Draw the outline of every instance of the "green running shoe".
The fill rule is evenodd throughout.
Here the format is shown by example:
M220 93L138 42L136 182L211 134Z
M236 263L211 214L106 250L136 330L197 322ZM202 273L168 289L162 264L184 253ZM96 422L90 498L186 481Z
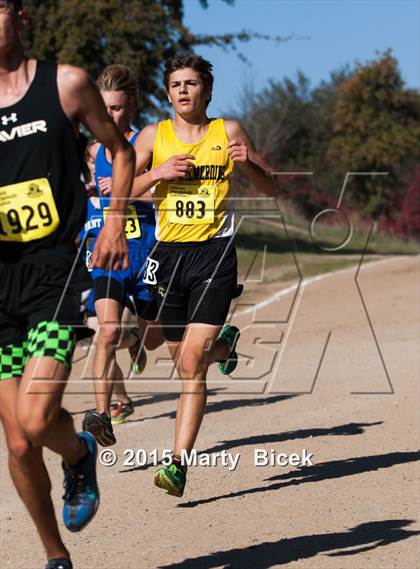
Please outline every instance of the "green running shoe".
M220 372L224 375L228 375L232 373L236 368L238 363L238 356L236 352L236 346L240 336L240 332L238 328L234 326L227 325L223 329L219 335L218 339L221 339L226 342L230 350L227 359L218 363L218 367Z
M158 487L166 490L168 494L173 496L182 497L186 482L186 473L174 463L169 464L171 465L160 467L155 473L154 480L154 484Z
M126 422L127 417L131 415L135 412L133 403L130 398L129 402L116 401L113 406L111 416L111 421L112 425L117 425Z
M140 375L144 370L146 366L147 362L147 357L145 349L141 346L141 342L138 333L137 329L132 329L132 333L137 336L137 341L133 346L128 349L130 355L131 361L131 368L134 375Z

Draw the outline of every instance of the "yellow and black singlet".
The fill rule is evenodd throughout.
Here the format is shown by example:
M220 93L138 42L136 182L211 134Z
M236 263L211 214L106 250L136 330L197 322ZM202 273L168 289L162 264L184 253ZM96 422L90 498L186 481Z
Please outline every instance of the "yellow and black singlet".
M233 212L229 204L230 185L234 164L228 153L228 140L223 119L212 119L205 136L197 143L189 144L178 139L170 119L159 123L154 146L152 168L157 167L173 156L181 154L190 154L195 157L193 169L185 176L169 181L163 181L157 184L153 196L155 201L156 217L156 239L161 242L203 242L209 239L232 236L234 227Z

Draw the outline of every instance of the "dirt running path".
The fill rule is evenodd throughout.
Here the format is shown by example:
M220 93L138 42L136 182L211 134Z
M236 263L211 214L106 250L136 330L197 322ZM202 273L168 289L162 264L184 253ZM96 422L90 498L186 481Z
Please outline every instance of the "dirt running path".
M148 366L149 376L160 376L160 383L145 380L129 384L134 392L149 391L142 395L133 395L138 406L130 422L117 428L117 465L98 468L103 503L95 519L80 535L62 531L73 556L75 569L182 569L295 567L301 569L414 569L419 567L419 526L416 520L419 503L418 435L419 429L419 266L417 258L404 257L362 267L359 283L385 366L385 370L354 282L354 270L336 274L305 286L290 312L292 293L266 304L280 288L272 283L255 290L255 301L262 303L255 314L247 307L238 306L236 320L244 331L240 342L241 362L234 378L227 382L212 368L207 415L198 440L199 451L241 453L236 471L223 466L190 468L185 497L179 500L164 494L152 485L153 468L123 465L125 448L154 450L172 447L177 384L163 379L171 376L164 349L158 366ZM5 444L1 437L1 569L42 569L43 552L7 473ZM80 348L69 389L65 403L80 427L83 411L92 405L88 381L79 381L86 358ZM312 452L312 466L253 466L255 449L275 450L286 454ZM47 452L57 512L61 512L62 477L58 458Z

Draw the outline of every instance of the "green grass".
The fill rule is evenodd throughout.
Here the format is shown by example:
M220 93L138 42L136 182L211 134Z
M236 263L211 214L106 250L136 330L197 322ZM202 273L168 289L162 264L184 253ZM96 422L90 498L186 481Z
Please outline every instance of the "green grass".
M297 264L303 277L317 275L358 264L364 252L364 262L368 262L381 256L419 254L419 243L413 240L405 240L372 232L366 248L368 234L358 231L353 234L350 241L340 250L328 252L319 247L319 243L324 247L335 247L345 238L345 230L325 225L317 225L316 239L317 243L312 240L307 226L303 225L288 227L286 231L281 224L269 225L262 219L261 221L247 221L242 224L236 237L239 271L242 281L247 274L249 279L260 279L264 265L263 282L285 281L294 280L298 275Z

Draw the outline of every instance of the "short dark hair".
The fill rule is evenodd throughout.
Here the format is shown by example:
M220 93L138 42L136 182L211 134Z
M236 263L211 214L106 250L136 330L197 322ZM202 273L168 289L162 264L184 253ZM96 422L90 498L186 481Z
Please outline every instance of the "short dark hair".
M23 9L23 7L22 0L7 0L8 3L12 5L15 9L19 11Z
M180 69L190 68L198 73L205 86L212 90L214 78L212 72L213 67L211 63L200 56L187 54L185 55L178 55L171 58L165 63L164 78L165 85L167 92L169 89L169 78L172 73ZM211 100L211 95L207 102L208 104Z

